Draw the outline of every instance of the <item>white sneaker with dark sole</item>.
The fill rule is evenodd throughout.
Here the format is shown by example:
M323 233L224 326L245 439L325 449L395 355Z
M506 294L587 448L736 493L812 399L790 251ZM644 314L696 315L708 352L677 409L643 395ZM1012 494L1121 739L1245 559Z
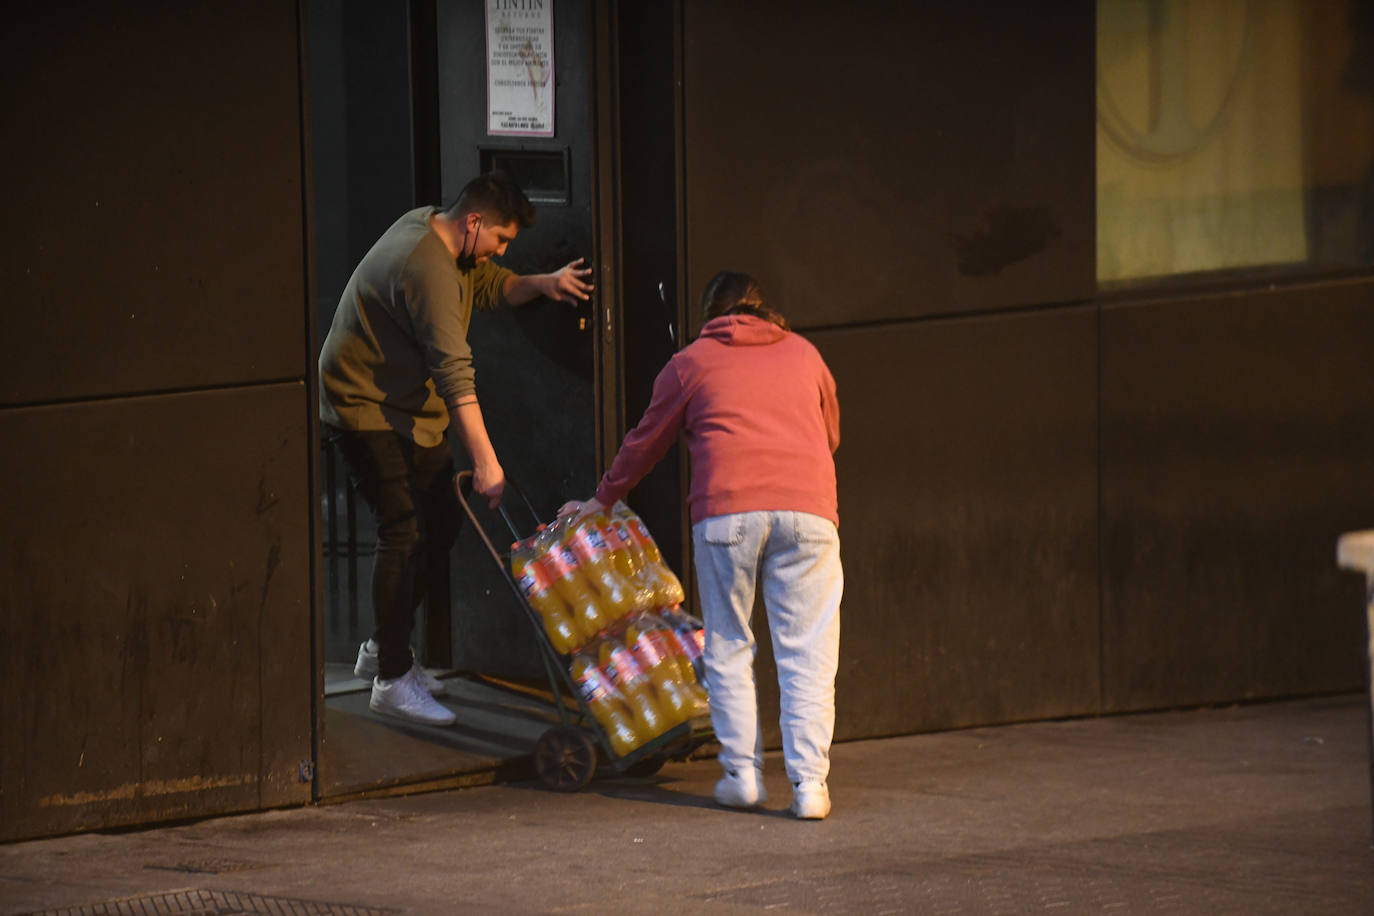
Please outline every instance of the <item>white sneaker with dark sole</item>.
M457 717L453 712L436 701L425 688L413 668L402 677L387 681L374 678L369 707L374 712L427 725L442 726L454 725Z
M379 674L379 649L371 638L361 643L354 671L355 676L369 680L376 678ZM413 647L411 651L413 663L412 668L426 690L433 696L446 695L447 689L443 682L435 678L425 671L414 658Z
M830 813L831 805L826 783L805 781L794 785L793 800L789 810L797 819L823 819Z

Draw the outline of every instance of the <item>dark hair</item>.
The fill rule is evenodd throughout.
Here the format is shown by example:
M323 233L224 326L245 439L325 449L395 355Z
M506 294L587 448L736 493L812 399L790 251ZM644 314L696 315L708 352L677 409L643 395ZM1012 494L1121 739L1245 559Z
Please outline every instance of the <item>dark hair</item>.
M789 330L788 324L782 315L766 303L762 289L758 281L749 274L735 271L719 271L707 284L700 299L704 321L708 322L717 317L734 314L751 314L772 322L785 330Z
M456 200L445 211L449 216L458 217L471 213L476 213L482 216L485 222L501 226L516 222L521 229L534 226L536 215L534 208L516 182L505 172L497 170L480 175L468 182L460 192Z

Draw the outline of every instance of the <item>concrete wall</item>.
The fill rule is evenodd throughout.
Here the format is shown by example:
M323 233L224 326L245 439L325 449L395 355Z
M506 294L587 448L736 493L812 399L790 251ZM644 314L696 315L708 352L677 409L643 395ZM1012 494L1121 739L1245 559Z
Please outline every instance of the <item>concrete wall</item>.
M1360 481L1374 465L1374 390L1362 379L1374 322L1369 273L1339 281L1300 275L1280 284L1229 277L1221 292L1099 298L1095 275L1094 4L938 6L794 4L787 8L706 1L681 4L683 237L688 302L718 268L749 269L828 360L837 379L845 426L837 460L846 582L837 734L851 738L1006 721L1351 690L1362 685L1359 583L1334 568L1336 536L1374 518L1374 491ZM777 691L764 639L759 685L771 705Z
M0 793L0 839L308 801L312 755L311 532L307 278L299 31L296 5L286 1L67 8L31 6L7 14L8 49L0 66L7 129L3 269L10 295L7 357L0 369L0 440L5 441L0 519Z

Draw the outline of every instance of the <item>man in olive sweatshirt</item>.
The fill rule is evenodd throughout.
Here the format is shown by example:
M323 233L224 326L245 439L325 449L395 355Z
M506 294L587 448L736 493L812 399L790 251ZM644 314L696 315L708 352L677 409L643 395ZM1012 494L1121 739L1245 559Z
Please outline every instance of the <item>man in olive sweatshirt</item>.
M492 262L535 217L534 209L514 181L497 171L471 180L449 208L421 207L403 214L366 253L346 286L319 359L321 420L347 465L352 483L375 515L379 535L371 585L376 631L360 648L355 673L373 678L370 706L376 712L434 725L451 725L457 717L432 697L444 693L444 685L417 665L410 644L415 610L424 598L426 558L443 556L451 546L458 526L453 457L444 441L450 423L473 464L473 489L496 507L504 490L505 477L488 436L477 397L467 332L472 309L524 304L540 296L572 303L588 299L591 288L581 258L549 274L519 275Z

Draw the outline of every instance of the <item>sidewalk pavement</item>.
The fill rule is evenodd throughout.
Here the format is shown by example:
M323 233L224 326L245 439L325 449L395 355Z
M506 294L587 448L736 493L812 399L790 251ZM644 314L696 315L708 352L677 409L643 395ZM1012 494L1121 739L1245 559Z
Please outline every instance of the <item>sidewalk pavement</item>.
M710 760L668 764L655 778L596 781L580 794L557 794L529 782L267 812L133 831L79 835L0 846L0 913L81 913L529 914L534 913L835 913L1374 914L1368 714L1364 696L1345 696L1202 710L1025 724L840 744L833 749L832 816L821 822L798 822L784 813L791 796L776 753L768 756L768 805L755 813L720 809L709 798L719 768Z

